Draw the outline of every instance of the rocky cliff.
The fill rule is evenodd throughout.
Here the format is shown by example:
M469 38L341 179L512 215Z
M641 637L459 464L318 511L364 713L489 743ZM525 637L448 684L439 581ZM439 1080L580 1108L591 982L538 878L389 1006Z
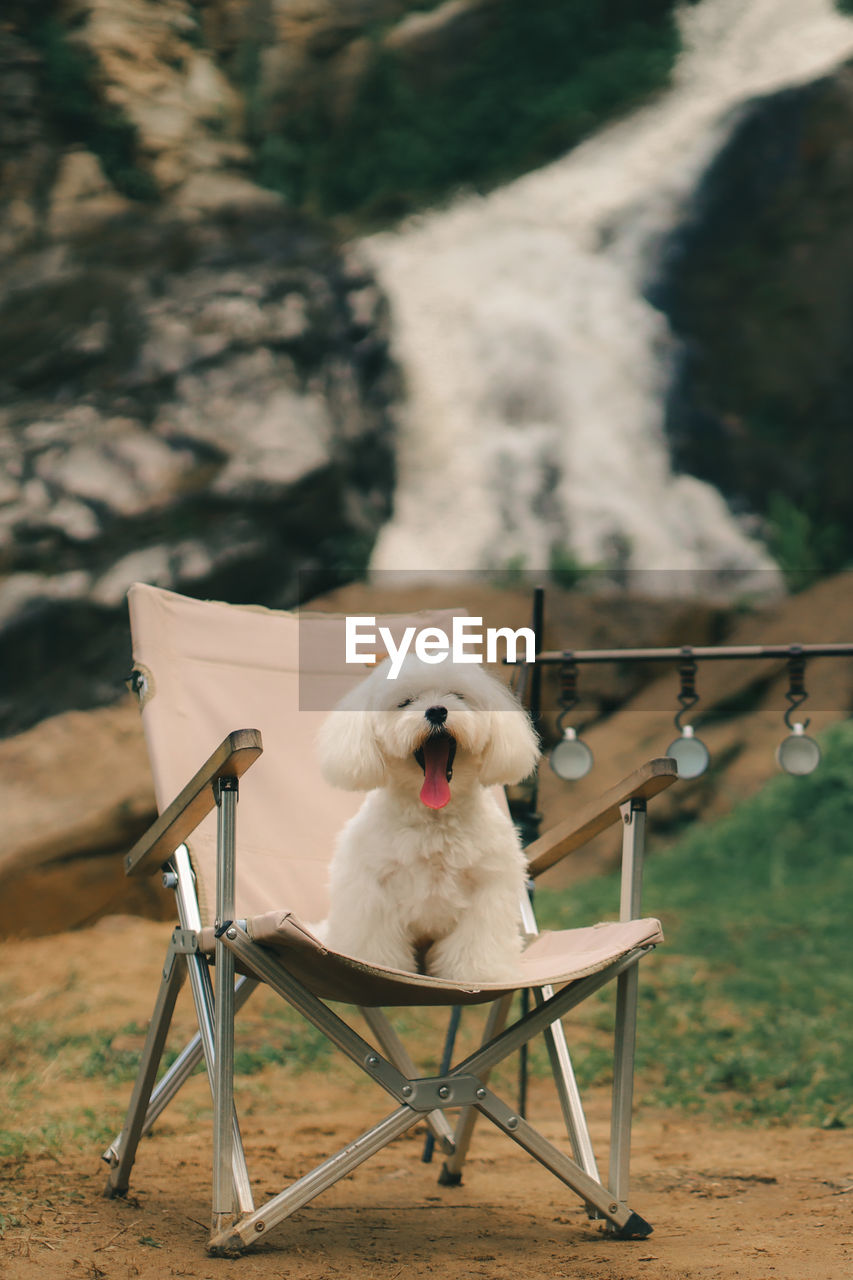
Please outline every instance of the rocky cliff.
M227 21L229 6L128 2L14 5L0 31L0 234L6 251L0 282L0 733L10 733L57 711L111 701L120 693L129 662L124 593L135 577L193 593L283 605L362 570L376 531L388 514L395 473L388 406L395 393L384 304L366 268L325 230L246 178L242 101L199 34L202 19Z
M6 394L0 434L0 722L7 733L56 710L114 699L127 669L125 591L136 578L199 594L285 605L330 583L358 573L389 505L394 469L386 408L392 390L380 298L359 265L332 248L324 235L277 210L205 217L192 223L135 216L19 256L0 272L0 380Z
M670 241L652 296L670 317L681 344L678 371L669 396L668 426L677 465L712 482L738 507L763 514L770 522L772 547L796 586L802 586L809 572L833 570L849 563L853 550L853 524L849 480L853 463L853 288L853 66L848 64L831 76L754 101L742 111L730 139L710 167L695 194L685 220Z

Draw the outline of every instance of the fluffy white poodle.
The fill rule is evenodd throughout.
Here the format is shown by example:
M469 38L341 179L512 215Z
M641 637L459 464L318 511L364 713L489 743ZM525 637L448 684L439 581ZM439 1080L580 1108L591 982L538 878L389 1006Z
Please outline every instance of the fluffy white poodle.
M412 657L405 659L397 679L388 679L389 662L382 663L329 715L320 732L319 750L322 773L331 784L345 789L370 791L361 808L340 833L330 871L330 911L319 931L331 948L368 962L466 983L515 980L521 948L519 905L525 879L525 860L514 826L491 787L517 782L532 771L538 757L538 742L527 715L511 693L478 665L426 664Z

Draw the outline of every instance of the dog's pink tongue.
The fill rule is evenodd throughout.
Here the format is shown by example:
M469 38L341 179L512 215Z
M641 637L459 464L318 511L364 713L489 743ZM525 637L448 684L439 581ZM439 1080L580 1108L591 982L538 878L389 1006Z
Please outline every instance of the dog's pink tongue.
M426 739L422 747L424 760L424 781L420 794L421 801L427 806L433 809L440 809L448 803L451 797L447 776L450 747L450 739L444 735Z

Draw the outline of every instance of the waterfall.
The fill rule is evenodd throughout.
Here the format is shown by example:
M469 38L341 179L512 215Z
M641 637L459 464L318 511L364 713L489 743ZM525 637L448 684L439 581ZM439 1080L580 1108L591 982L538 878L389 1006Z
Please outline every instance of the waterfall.
M673 474L662 422L675 345L666 318L643 297L664 236L675 227L696 184L751 98L816 78L853 54L853 24L827 0L704 0L679 13L683 47L668 90L644 107L598 132L563 158L483 197L466 196L362 242L391 304L393 353L404 374L405 396L398 413L398 480L393 517L379 535L372 569L419 573L450 569L496 569L511 563L542 571L557 547L584 565L618 564L626 570L671 570L725 576L772 570L768 553L734 517L717 490L693 477Z

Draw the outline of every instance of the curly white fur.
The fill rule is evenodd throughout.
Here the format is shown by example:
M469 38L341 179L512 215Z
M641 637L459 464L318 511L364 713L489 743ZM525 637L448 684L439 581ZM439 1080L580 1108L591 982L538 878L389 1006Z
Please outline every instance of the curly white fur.
M331 865L329 916L318 929L331 948L371 963L429 974L459 982L514 981L521 949L519 909L527 865L513 824L490 787L519 781L534 769L539 745L528 717L510 692L478 665L428 664L408 657L396 681L387 679L389 663L382 664L337 706L320 730L319 751L324 777L339 788L370 791L358 813L342 829Z

